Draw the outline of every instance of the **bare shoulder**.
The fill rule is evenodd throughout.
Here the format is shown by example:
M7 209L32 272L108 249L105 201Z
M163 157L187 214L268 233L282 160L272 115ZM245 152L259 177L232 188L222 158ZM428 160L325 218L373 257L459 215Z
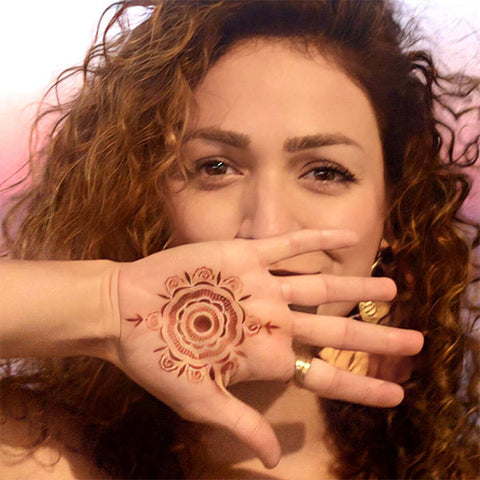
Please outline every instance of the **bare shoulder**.
M37 399L26 391L2 391L2 400L0 404L0 468L3 480L22 480L33 479L37 480L104 479L109 478L97 468L94 461L72 448L76 442L74 427L70 428L68 417L57 411L53 412L52 416L55 420L51 430L57 432L58 426L62 425L60 435L51 435L45 431L45 417Z

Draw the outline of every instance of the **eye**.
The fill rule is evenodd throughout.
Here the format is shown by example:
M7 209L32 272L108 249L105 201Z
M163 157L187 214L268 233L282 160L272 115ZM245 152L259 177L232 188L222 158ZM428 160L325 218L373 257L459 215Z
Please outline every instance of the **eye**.
M204 190L214 190L225 187L236 181L242 173L239 169L232 165L232 162L222 157L208 157L196 161L193 166L193 170L191 173L191 180L193 180L195 187Z
M352 172L336 162L327 161L320 165L316 166L302 175L302 178L321 184L344 184L356 182L356 179Z
M229 170L233 171L232 167L228 165L225 161L218 159L212 159L207 161L199 163L197 170L198 173L204 173L209 176L220 176L229 173Z

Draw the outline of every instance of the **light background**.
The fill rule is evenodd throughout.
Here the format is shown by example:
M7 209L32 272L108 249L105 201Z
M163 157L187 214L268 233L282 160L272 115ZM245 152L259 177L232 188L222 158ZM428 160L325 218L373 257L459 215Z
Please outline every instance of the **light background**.
M0 183L15 172L19 164L26 160L28 127L35 112L35 104L50 83L63 69L80 62L93 37L98 19L111 0L84 0L80 2L69 0L24 0L20 2L2 2L0 37ZM425 33L428 46L433 44L439 60L451 70L466 67L468 72L480 76L480 0L401 0L406 11L415 13ZM476 211L480 210L477 202Z

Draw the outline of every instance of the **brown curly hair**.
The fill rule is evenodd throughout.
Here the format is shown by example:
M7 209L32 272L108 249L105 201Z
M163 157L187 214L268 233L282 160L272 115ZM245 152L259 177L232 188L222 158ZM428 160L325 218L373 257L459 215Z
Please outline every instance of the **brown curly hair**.
M274 0L127 0L111 5L112 17L98 34L82 65L65 71L50 90L57 94L57 104L43 108L33 127L33 133L47 117L55 120L42 146L31 151L29 189L17 196L2 225L9 258L36 259L108 259L129 262L164 248L170 233L165 183L170 169L178 164L178 151L189 117L194 114L194 90L213 63L238 41L253 37L286 38L301 51L315 50L335 61L368 95L377 116L383 144L390 208L385 227L395 257L385 270L398 283L399 295L389 323L423 331L426 341L412 378L407 382L405 402L393 409L381 410L333 401L323 401L335 460L334 471L341 478L403 478L464 479L478 476L479 456L478 386L479 382L478 339L473 333L479 310L465 304L467 285L475 281L469 268L470 249L478 244L478 225L467 225L457 215L469 191L469 179L461 169L477 161L480 136L479 80L465 76L441 76L428 53L417 49L413 23L400 27L394 5L387 1L313 0L308 1ZM174 454L174 414L108 363L90 357L4 362L3 386L35 385L34 390L47 407L54 401L82 419L90 450L100 466L114 476L125 478L183 478ZM60 87L79 74L83 83L73 97L60 101ZM455 145L463 118L477 115L460 153ZM142 6L143 17L128 15Z

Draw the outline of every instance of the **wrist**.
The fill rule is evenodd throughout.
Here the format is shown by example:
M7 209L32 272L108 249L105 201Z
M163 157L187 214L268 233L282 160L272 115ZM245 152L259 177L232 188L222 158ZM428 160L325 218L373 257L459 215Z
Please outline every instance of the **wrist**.
M97 337L99 349L96 356L112 363L117 364L118 352L118 344L120 337L120 327L119 295L118 288L121 263L112 261L104 261L100 287L101 292L100 296L101 300L98 318L99 322L97 326Z
M72 315L70 319L71 329L71 336L76 339L75 346L70 347L72 351L77 350L76 354L100 358L115 363L118 342L120 335L120 328L118 298L118 280L121 263L108 260L79 261L74 273L76 294L80 300L71 311ZM82 299L89 299L83 302ZM77 325L78 330L74 331Z
M70 292L66 293L66 298L70 297L71 303L65 305L63 338L57 345L55 355L64 356L82 355L100 358L115 363L116 348L120 333L120 327L118 303L118 277L121 264L110 260L88 260L84 261L65 262L66 275L71 276L73 288Z
M106 260L91 260L87 261L1 261L0 290L0 353L3 358L34 356L52 356L61 357L82 355L98 357L110 360L115 342L119 336L118 303L115 296L119 268L121 264Z

